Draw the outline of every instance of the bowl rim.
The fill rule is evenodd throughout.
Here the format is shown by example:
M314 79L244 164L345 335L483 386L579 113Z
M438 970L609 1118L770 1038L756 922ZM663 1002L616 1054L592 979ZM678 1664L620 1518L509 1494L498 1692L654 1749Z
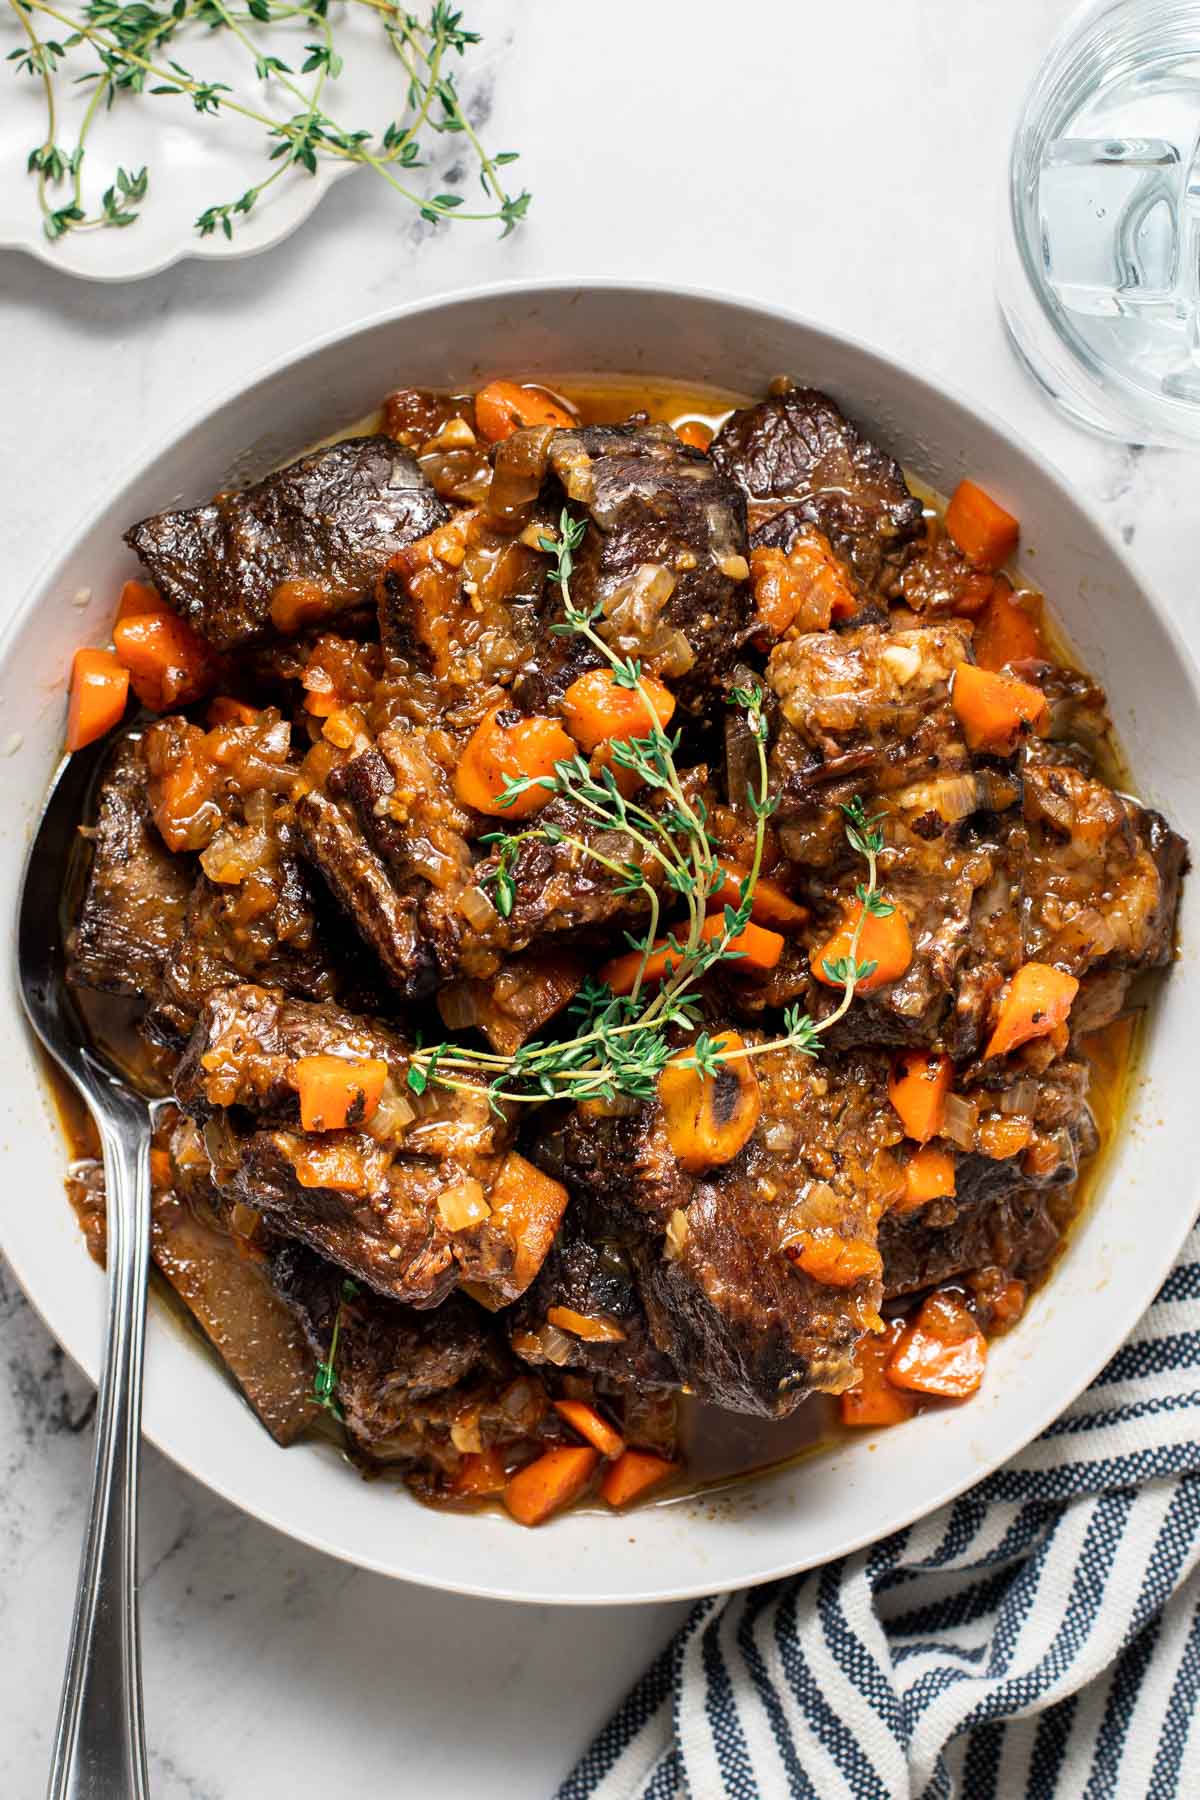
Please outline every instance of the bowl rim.
M791 308L738 291L658 281L584 277L506 280L439 291L321 332L273 358L249 380L233 382L165 428L147 448L131 456L104 482L104 493L57 537L58 549L46 556L0 631L0 670L57 570L109 509L112 499L180 441L232 405L318 355L392 324L473 303L590 294L703 303L748 313L822 338L890 377L897 373L934 403L948 402L986 427L1033 467L1052 490L1062 493L1097 536L1155 618L1189 688L1200 719L1200 667L1172 614L1130 565L1126 549L1091 501L1075 492L1065 473L1020 431L957 388L852 333L840 331ZM474 1597L531 1604L632 1605L691 1600L790 1576L861 1550L937 1511L1025 1449L1086 1389L1132 1331L1166 1278L1191 1227L1165 1236L1151 1289L1148 1274L1135 1294L1121 1288L1095 1341L1102 1346L1083 1359L1084 1374L1030 1407L977 1474L951 1477L881 1523L832 1542L817 1563L810 1555L748 1568L734 1575L610 1595L485 1584L422 1568L403 1568L286 1520L271 1501L249 1503L226 1476L195 1467L143 1426L148 1439L179 1468L228 1503L296 1541L346 1563L399 1580ZM0 1247L34 1312L59 1341L17 1259L1 1237ZM18 1010L14 920L7 922L8 989ZM93 1384L98 1371L64 1344L65 1353ZM31 1045L34 1041L21 1013L22 1026Z

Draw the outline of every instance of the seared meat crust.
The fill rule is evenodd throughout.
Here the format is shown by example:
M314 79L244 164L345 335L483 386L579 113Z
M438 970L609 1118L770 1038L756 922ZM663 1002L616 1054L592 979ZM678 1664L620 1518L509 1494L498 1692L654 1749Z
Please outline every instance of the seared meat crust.
M271 603L282 582L301 580L317 584L329 615L367 599L391 556L449 516L413 458L388 437L378 436L343 441L304 457L246 489L224 494L202 506L154 515L131 527L124 537L146 567L165 599L218 649L229 649L272 634Z

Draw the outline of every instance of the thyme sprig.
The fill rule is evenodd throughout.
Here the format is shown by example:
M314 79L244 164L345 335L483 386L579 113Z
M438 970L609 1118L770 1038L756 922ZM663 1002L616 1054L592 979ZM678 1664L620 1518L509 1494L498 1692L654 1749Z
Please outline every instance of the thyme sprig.
M529 192L510 193L500 171L517 159L516 152L487 152L460 98L449 62L482 41L447 0L437 0L424 20L391 0L343 0L374 15L396 64L399 112L380 134L343 126L328 112L324 95L344 69L328 0L172 0L160 7L143 0L7 0L25 40L7 58L17 75L33 78L43 88L46 137L29 152L26 170L35 177L44 233L52 243L75 231L106 227L125 228L136 221L150 188L150 171L118 168L93 212L84 203L84 168L90 134L101 111L134 97L184 98L202 116L236 115L263 127L269 170L238 196L207 206L193 223L201 237L220 232L229 239L269 189L292 171L315 176L322 161L367 165L430 224L450 220L497 221L506 236L528 212ZM280 105L269 112L226 83L205 79L176 59L174 52L187 30L224 33L243 50L255 78ZM427 166L427 133L460 137L479 176L484 205L469 209L461 192L423 193L408 178ZM60 142L60 80L92 87L74 142ZM309 33L298 70L273 51L281 45L266 35L283 24ZM38 34L61 26L60 35Z
M345 1302L355 1299L361 1290L353 1280L346 1278L340 1284L338 1305L335 1314L327 1357L317 1362L314 1374L312 1397L318 1406L328 1411L340 1421L343 1417L343 1410L337 1398L338 1379L337 1356Z
M847 841L867 862L867 879L855 889L862 904L844 956L823 966L830 981L843 989L838 1007L818 1022L796 1005L784 1009L782 1034L735 1051L703 1029L686 1055L675 1054L670 1033L695 1030L703 1018L698 984L715 966L744 956L736 941L749 923L764 854L766 826L778 803L769 793L764 695L756 682L734 689L728 701L742 712L757 750L757 767L745 799L755 823L754 851L735 906L724 905L720 932L705 938L709 899L728 881L710 832L703 798L689 793L674 760L682 737L662 730L638 660L618 656L603 636L603 607L577 607L569 583L587 526L563 509L556 535L538 540L553 562L549 580L558 587L564 617L551 631L582 638L611 670L614 683L638 693L653 727L643 735L611 742L612 761L638 775L638 800L625 796L609 766L595 774L581 754L557 763L551 776L510 778L497 800L507 807L535 786L566 800L607 839L614 834L631 846L623 860L546 818L517 833L493 832L482 840L493 852L493 866L480 879L502 917L511 917L517 897L515 874L523 846L538 841L567 848L613 875L615 894L644 902L647 929L624 937L639 959L627 994L589 976L567 1009L576 1033L566 1040L532 1039L508 1056L447 1042L415 1050L407 1075L408 1086L419 1095L432 1085L473 1092L482 1077L492 1106L564 1100L649 1099L667 1062L713 1075L722 1063L788 1049L815 1056L821 1038L842 1018L876 963L857 960L865 918L894 911L877 887L877 861L884 835L857 796L844 805ZM663 949L659 926L664 892L686 906L686 916L667 931L665 968L656 992L646 994L646 974L651 954Z

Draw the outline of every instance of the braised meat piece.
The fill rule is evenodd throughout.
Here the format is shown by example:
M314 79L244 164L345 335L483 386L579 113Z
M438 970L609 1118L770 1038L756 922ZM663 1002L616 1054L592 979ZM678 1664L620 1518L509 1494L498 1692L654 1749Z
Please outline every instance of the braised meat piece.
M811 388L796 388L732 414L714 438L709 454L717 469L740 487L749 501L750 545L789 549L798 530L809 525L819 529L868 594L893 598L909 549L922 532L922 505L908 489L899 465L853 426L829 397Z
M1052 1195L1040 1190L1004 1185L998 1193L981 1181L964 1187L953 1201L932 1202L915 1214L886 1216L880 1225L879 1244L883 1258L885 1293L889 1299L919 1292L997 1266L1009 1276L1032 1284L1053 1261L1061 1241L1061 1228L1054 1215Z
M437 998L439 1012L448 1029L459 1030L474 1026L483 1032L493 1050L510 1056L563 1009L582 985L587 972L585 958L572 952L540 949L506 959L491 980L463 979L441 986Z
M492 1112L482 1088L451 1091L435 1086L419 1097L406 1084L411 1048L391 1027L329 1006L309 1005L248 985L210 995L176 1074L176 1095L185 1110L207 1125L206 1138L218 1186L258 1210L281 1232L298 1237L382 1294L414 1304L434 1305L462 1279L499 1305L517 1297L534 1278L558 1226L567 1195L508 1148L508 1126ZM339 1129L302 1129L296 1065L307 1058L328 1056L387 1063L382 1095L373 1112Z
M410 1466L444 1480L458 1472L466 1454L488 1448L519 1453L561 1435L561 1427L538 1380L521 1372L488 1319L467 1301L454 1296L432 1311L420 1312L347 1284L341 1271L299 1244L280 1244L272 1260L275 1285L300 1322L315 1356L329 1359L335 1319L338 1323L334 1394L354 1449L371 1463Z
M119 994L154 997L160 992L164 963L183 921L192 884L191 870L167 851L152 824L147 793L147 771L137 735L123 735L102 779L96 825L85 833L91 840L90 867L68 947L68 976L76 985Z
M572 605L583 610L602 609L596 629L619 655L636 658L667 683L684 709L699 710L710 693L722 687L748 627L750 609L744 496L703 454L683 444L666 425L591 426L545 434L547 467L569 502L585 513L591 526L576 557L571 584ZM517 682L515 694L531 711L548 711L574 678L599 661L581 638L547 638L547 629L562 618L559 589L548 587L535 657Z
M407 546L390 560L377 585L381 637L389 654L417 662L453 690L477 690L492 680L511 680L532 651L547 567L546 555L509 532L499 530L480 509L455 512L449 521Z
M1132 972L1164 966L1171 959L1179 886L1187 855L1186 844L1159 815L1068 766L1038 765L1025 770L1023 812L1029 828L1029 849L1022 868L1020 908L1023 944L1027 957L1052 963L1078 976L1101 962Z
M653 1341L638 1283L646 1237L640 1225L622 1224L613 1211L581 1194L569 1207L560 1232L534 1284L507 1316L511 1346L526 1363L586 1370L603 1385L631 1386L637 1389L677 1387L679 1379L673 1365ZM553 1138L544 1139L541 1155L553 1166Z
M367 598L391 556L447 518L446 510L412 457L387 436L345 440L304 457L246 489L225 493L203 506L156 515L133 526L124 534L166 600L219 650L268 637L278 624L294 630L296 617L334 614ZM286 584L306 583L303 593Z
M833 1068L788 1052L771 1054L757 1061L762 1111L749 1143L733 1160L702 1175L688 1174L672 1151L661 1106L656 1099L627 1116L603 1119L576 1113L566 1123L556 1157L572 1192L590 1196L641 1237L637 1281L654 1342L693 1392L724 1407L768 1417L785 1416L811 1391L839 1392L855 1379L854 1349L875 1315L882 1291L876 1237L878 1221L900 1178L889 1149L900 1141L901 1127L886 1098L885 1066L877 1058L853 1057Z

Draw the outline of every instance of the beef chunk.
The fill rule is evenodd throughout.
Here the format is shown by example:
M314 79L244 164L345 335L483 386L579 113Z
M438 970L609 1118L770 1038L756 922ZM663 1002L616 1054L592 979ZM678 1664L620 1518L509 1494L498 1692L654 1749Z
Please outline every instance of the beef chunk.
M490 681L511 679L531 652L538 621L536 602L542 597L548 565L546 555L508 533L499 531L479 509L457 511L448 522L408 546L391 559L377 586L381 640L392 655L418 662L451 690L478 690Z
M183 921L193 878L189 864L169 854L151 824L146 790L147 772L137 736L122 736L103 777L86 886L69 943L69 978L79 985L119 994L153 997L159 992L165 960Z
M674 1366L653 1341L637 1278L644 1251L642 1230L625 1225L606 1207L581 1197L568 1210L563 1227L533 1286L506 1316L513 1349L527 1362L586 1370L606 1386L678 1387ZM597 1321L609 1336L583 1337L561 1319L562 1308L582 1321ZM558 1315L557 1323L548 1317L553 1309Z
M432 1311L419 1312L365 1290L347 1291L341 1271L299 1244L280 1245L272 1266L277 1286L302 1323L314 1353L324 1360L329 1356L335 1317L340 1316L335 1366L336 1396L350 1440L359 1454L376 1463L407 1465L426 1475L452 1477L470 1449L518 1450L559 1434L557 1419L538 1380L520 1372L495 1328L470 1302L454 1296Z
M1025 771L1024 814L1029 827L1029 850L1022 869L1020 907L1023 947L1028 958L1052 963L1078 975L1098 965L1134 972L1163 966L1171 960L1180 881L1187 858L1187 845L1160 816L1069 766L1037 765Z
M410 1046L388 1025L326 1005L309 1005L248 985L210 995L176 1074L176 1095L184 1109L207 1125L206 1137L218 1186L263 1213L276 1230L299 1238L382 1294L414 1304L434 1305L461 1280L496 1306L518 1297L538 1273L567 1199L547 1182L533 1199L524 1192L534 1171L508 1148L508 1126L492 1112L482 1088L454 1092L435 1086L419 1097L406 1088ZM358 1128L306 1132L301 1127L293 1065L314 1054L386 1060L390 1070L378 1110Z
M482 1031L493 1049L509 1056L559 1013L585 981L586 961L579 955L540 948L506 960L494 977L487 981L466 978L446 984L438 992L438 1008L448 1029L459 1030L473 1025Z
M302 797L297 806L298 823L305 852L401 994L412 1001L428 997L436 983L436 966L431 952L421 939L418 918L418 897L411 884L397 884L371 844L352 808L316 790Z
M762 1115L748 1144L734 1160L699 1177L685 1172L671 1150L659 1102L645 1104L629 1117L599 1119L577 1113L567 1121L555 1154L572 1191L602 1204L628 1230L640 1234L637 1281L655 1344L693 1392L724 1407L768 1417L784 1416L812 1391L839 1392L855 1379L854 1349L873 1317L882 1292L874 1246L878 1219L896 1181L896 1166L887 1151L902 1135L886 1096L886 1064L867 1056L820 1067L792 1053L776 1053L756 1063L762 1092ZM862 1274L843 1286L817 1279L803 1266L848 1246L861 1261Z
M797 388L732 414L715 437L709 453L716 467L743 490L749 502L750 544L788 549L800 527L817 526L869 594L893 596L907 555L922 529L922 505L908 489L898 463L857 431L828 396L810 388Z
M575 607L602 609L597 629L619 654L637 658L665 680L684 708L701 709L705 696L722 686L747 629L750 611L744 498L702 453L682 444L668 426L590 426L548 435L548 467L569 500L586 513L591 526L576 557L571 590ZM562 616L558 588L551 587L536 659L516 687L517 696L532 710L546 710L576 676L595 661L580 638L547 639L545 630Z
M282 582L315 583L323 608L329 615L363 601L391 557L448 515L413 458L385 436L346 440L314 452L244 490L227 493L200 507L153 516L134 525L125 535L168 602L217 648L227 649L268 636L272 630L272 603Z

